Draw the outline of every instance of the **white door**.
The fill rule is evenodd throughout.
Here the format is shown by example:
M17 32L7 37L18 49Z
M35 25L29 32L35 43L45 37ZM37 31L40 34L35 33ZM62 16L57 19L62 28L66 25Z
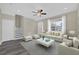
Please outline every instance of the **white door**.
M15 20L8 20L4 19L6 20L2 20L2 41L14 40L14 39L15 29L14 31L15 27Z
M43 31L43 22L39 22L38 25L38 33L42 33Z

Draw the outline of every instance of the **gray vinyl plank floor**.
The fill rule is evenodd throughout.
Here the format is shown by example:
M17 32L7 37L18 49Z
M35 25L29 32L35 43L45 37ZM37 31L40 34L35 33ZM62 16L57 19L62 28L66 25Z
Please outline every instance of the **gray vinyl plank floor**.
M28 53L26 49L19 43L24 41L22 40L10 40L12 41L7 41L2 43L0 46L0 55L28 55Z
M27 42L21 42L21 45L24 46L24 47L28 52L30 55L58 55L58 46L60 43L59 42L55 42L55 45L53 45L48 48L45 47L39 44L38 45L34 39L33 41Z
M26 42L22 40L10 40L12 41L7 41L2 43L0 46L0 55L57 55L58 53L58 47L56 47L60 44L57 42L56 41L54 46L52 45L51 47L47 48L41 45L37 44L35 40L34 40L27 42Z

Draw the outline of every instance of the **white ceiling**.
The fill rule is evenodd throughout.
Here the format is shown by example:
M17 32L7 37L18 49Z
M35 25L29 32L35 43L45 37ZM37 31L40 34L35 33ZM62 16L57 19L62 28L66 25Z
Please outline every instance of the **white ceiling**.
M64 13L76 10L77 8L77 4L75 3L0 3L0 8L2 9L2 13L4 13L14 15L16 14L24 16L35 20L40 20L41 19L50 17ZM45 16L40 17L38 16L33 16L33 15L32 11L35 10L40 9L41 7L44 11L45 12L48 14Z

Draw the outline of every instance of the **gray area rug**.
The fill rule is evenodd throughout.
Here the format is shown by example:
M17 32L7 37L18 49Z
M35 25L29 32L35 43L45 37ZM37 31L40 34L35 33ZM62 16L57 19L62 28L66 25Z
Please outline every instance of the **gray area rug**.
M55 42L55 45L53 45L48 48L45 47L39 44L38 45L34 39L33 41L25 42L21 42L21 45L27 50L30 55L57 55L58 53L58 46L60 43L59 42Z
M19 43L21 42L25 42L22 40L10 40L12 41L7 41L2 43L0 46L0 55L29 55L29 54L25 48Z

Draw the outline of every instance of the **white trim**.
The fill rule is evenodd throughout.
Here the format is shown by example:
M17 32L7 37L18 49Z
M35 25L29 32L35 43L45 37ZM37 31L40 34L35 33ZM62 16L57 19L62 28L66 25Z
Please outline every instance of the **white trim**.
M49 18L48 21L48 32L51 32L51 23Z
M66 33L66 16L62 16L62 26L63 24L62 29L62 33Z

